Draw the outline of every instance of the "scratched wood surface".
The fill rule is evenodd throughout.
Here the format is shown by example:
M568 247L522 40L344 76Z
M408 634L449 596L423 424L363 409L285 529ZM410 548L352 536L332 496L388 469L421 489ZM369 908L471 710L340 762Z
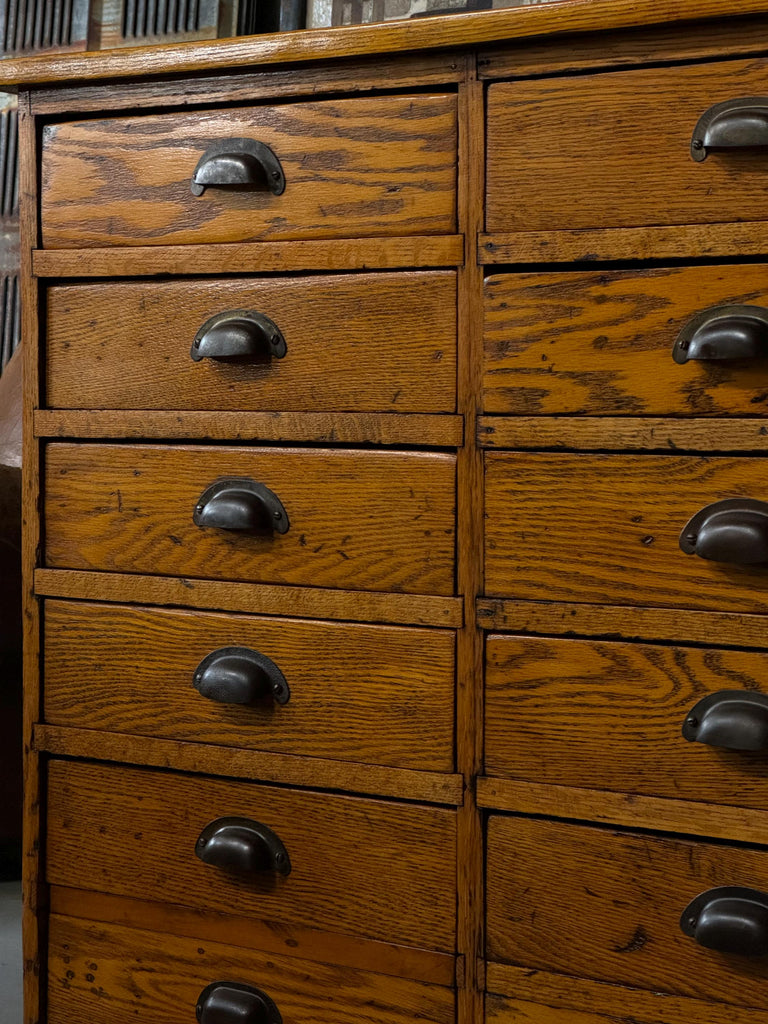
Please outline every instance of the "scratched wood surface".
M448 413L455 410L456 374L456 289L454 272L417 272L253 279L188 280L53 286L47 293L46 385L47 405L60 409L213 410L273 410ZM280 360L261 353L246 363L207 359L194 363L189 352L196 333L212 316L235 310L252 310L267 316L277 325L286 342L287 354Z
M132 929L110 923L96 923L55 915L51 919L49 994L49 1024L64 1024L97 1019L102 1024L119 1024L140 1014L141 1024L185 1024L194 1019L198 997L209 983L224 980L249 985L267 994L276 1004L283 1020L292 1024L356 1024L363 1019L372 1024L408 1024L416 1018L432 1024L453 1024L454 1000L452 989L345 967L313 963L288 956L253 952L233 945L154 931Z
M563 823L491 816L488 835L488 959L536 969L550 970L685 996L766 1009L765 966L759 957L723 955L702 947L681 932L678 919L690 901L705 890L722 885L741 885L764 891L768 885L768 851L613 831Z
M516 453L486 453L486 595L536 600L562 601L745 612L768 611L768 572L764 567L719 563L681 552L678 536L696 511L725 498L766 498L764 461L759 458L722 457Z
M768 59L751 59L682 67L635 70L586 76L492 84L489 89L488 118L487 231L516 231L762 220L768 215L768 198L764 186L766 162L764 153L754 150L711 155L701 164L690 158L691 137L699 117L712 105L733 98L764 95Z
M251 241L261 239L327 238L448 233L455 230L457 124L455 97L447 95L367 97L281 105L52 124L44 129L41 189L42 244L47 248ZM269 146L280 160L287 183L281 197L265 190L209 188L198 198L192 195L189 184L199 160L213 143L232 138L252 138Z
M490 635L486 642L485 774L550 784L764 808L768 802L765 754L720 749L684 740L680 730L691 708L706 695L720 690L766 691L767 654L702 648Z
M235 581L297 584L374 590L451 595L454 588L454 549L455 457L446 454L356 451L105 445L55 443L48 446L46 457L45 563L48 567L187 576ZM291 526L285 534L253 533L196 527L191 517L200 496L209 485L222 477L251 478L267 486L283 502Z
M55 601L47 601L44 612L46 676L44 715L48 724L164 738L428 771L453 771L454 632L158 609ZM252 705L226 705L201 696L192 684L197 665L215 649L234 646L249 648L269 657L282 671L290 688L290 701L282 706L267 698Z
M455 950L456 813L451 810L171 774L141 769L52 760L49 764L47 858L48 883L279 922L450 952ZM289 876L272 873L236 874L205 863L195 856L195 844L204 827L222 817L244 817L264 824L280 837L292 862Z
M615 272L589 270L557 274L499 274L485 280L484 409L490 413L525 415L575 414L596 415L719 416L764 415L768 406L768 361L690 361L681 365L672 360L672 350L678 333L693 316L709 308L731 304L768 305L768 268L764 265L672 268Z

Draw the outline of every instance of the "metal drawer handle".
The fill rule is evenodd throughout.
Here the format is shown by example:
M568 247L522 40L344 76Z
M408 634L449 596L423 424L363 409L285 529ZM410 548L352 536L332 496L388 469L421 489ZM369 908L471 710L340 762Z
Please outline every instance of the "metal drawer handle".
M198 500L193 513L193 521L197 527L261 533L269 532L286 533L290 526L287 512L279 498L266 486L250 478L233 478L220 478L204 490Z
M710 308L699 313L686 323L678 335L672 353L675 362L681 364L691 360L705 361L714 360L754 360L768 356L768 308L750 305L723 305Z
M264 824L246 818L222 817L208 824L200 835L195 846L195 855L205 863L224 870L250 874L272 871L287 876L291 871L290 857L280 838Z
M729 100L713 105L699 119L693 133L690 150L692 158L698 162L703 162L712 151L768 147L768 97L748 97Z
M214 315L202 325L195 336L190 352L191 359L199 363L202 359L255 361L268 356L281 360L286 354L287 348L284 336L275 323L265 315L251 310L234 310Z
M193 174L190 187L193 195L201 196L207 187L231 188L246 187L267 190L275 195L280 195L284 192L286 183L284 173L278 157L270 147L263 143L248 138L235 138L216 142L209 147L200 159Z
M712 746L744 751L756 751L768 749L768 696L758 692L735 690L723 690L708 695L696 703L687 715L682 728L683 737L688 741L703 743Z
M196 1010L198 1024L282 1024L282 1017L276 1005L268 995L259 989L237 983L219 981L208 985L199 995Z
M219 648L204 658L196 668L193 679L194 686L202 696L222 704L253 704L271 694L277 704L284 705L290 700L290 688L281 670L271 659L249 648L233 646Z
M768 503L746 498L720 500L705 507L695 514L682 530L679 540L680 549L687 554L695 554L702 558L727 563L748 565L768 563Z
M740 887L718 887L700 894L688 905L681 915L680 926L684 934L694 938L700 945L723 953L750 956L762 956L768 953L768 895L756 890Z

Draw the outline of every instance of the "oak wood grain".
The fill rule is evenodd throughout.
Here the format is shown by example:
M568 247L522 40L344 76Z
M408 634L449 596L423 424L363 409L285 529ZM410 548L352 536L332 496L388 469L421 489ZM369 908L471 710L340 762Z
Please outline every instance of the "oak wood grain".
M764 307L768 302L768 268L763 265L675 268L614 272L594 271L554 274L502 274L486 278L483 385L483 409L487 413L529 416L565 414L684 417L764 415L768 398L768 365L761 361L690 361L681 365L672 360L672 350L679 333L694 315L713 307L738 304Z
M145 1024L184 1024L195 1017L195 1006L203 989L213 981L227 980L250 985L266 992L277 1005L283 1020L298 1024L354 1024L363 1016L374 1024L405 1024L417 1014L432 1024L450 1024L454 1014L452 989L347 968L328 966L284 956L246 951L233 945L122 927L107 923L91 923L57 915L51 921L50 1024L70 1024L95 1017L104 1024L118 1024L139 1011Z
M255 241L259 239L328 238L380 235L436 234L456 231L456 100L451 95L417 95L409 97L367 97L189 113L177 113L51 124L44 128L41 187L41 218L43 247L54 248ZM287 182L283 195L275 196L269 190L208 188L200 198L192 195L189 182L199 161L213 143L232 138L253 138L270 147L280 162Z
M455 272L419 272L252 279L179 280L165 283L127 282L108 284L55 285L47 291L46 404L57 409L199 410L262 411L271 410L451 413L456 409L456 296ZM197 332L212 317L233 310L252 310L268 317L280 328L288 351L280 360L261 354L247 363L208 359L193 361L189 352Z
M454 952L456 844L455 813L448 810L191 777L124 767L111 767L53 760L49 765L46 871L49 883L276 921L446 952ZM202 862L195 855L195 844L203 828L221 817L244 817L267 825L283 841L291 861L291 873L235 874Z
M237 581L345 587L353 580L355 588L449 595L453 593L455 457L439 453L353 452L320 450L98 445L52 443L46 451L46 516L45 563L47 567L194 576ZM255 479L277 494L285 507L290 525L286 534L254 534L196 527L191 518L201 493L211 484L224 477Z
M76 602L47 601L44 614L46 681L43 718L50 725L107 731L418 770L452 772L454 768L454 634L448 632L274 618L264 618ZM192 684L198 664L213 651L228 647L243 647L257 651L278 665L290 688L290 700L282 706L267 698L253 705L226 705L201 696Z
M520 231L766 220L768 208L764 187L765 158L753 150L710 155L704 163L694 162L689 154L692 135L699 117L712 105L731 98L762 94L765 88L766 58L680 67L622 71L603 75L491 84L488 95L487 231ZM551 144L556 131L557 145Z
M486 595L495 596L556 600L753 613L768 611L768 573L759 566L740 566L710 561L680 551L678 537L693 513L718 500L743 496L763 498L764 473L761 459L687 456L521 454L490 452L486 454Z
M488 959L636 986L641 989L766 1009L764 967L757 958L728 956L704 948L682 933L678 919L690 900L701 892L720 885L741 885L764 890L768 884L768 854L763 850L620 832L560 823L491 816L488 835Z
M763 691L768 670L768 654L652 645L490 635L486 641L485 768L486 775L551 784L764 808L768 802L765 754L720 749L683 739L681 728L692 707L706 695L722 690Z
M39 725L34 729L34 749L57 755L163 768L171 767L188 773L214 775L310 788L323 788L334 791L430 802L460 807L464 798L464 781L460 775L454 774L395 768L302 756L147 737L88 729Z

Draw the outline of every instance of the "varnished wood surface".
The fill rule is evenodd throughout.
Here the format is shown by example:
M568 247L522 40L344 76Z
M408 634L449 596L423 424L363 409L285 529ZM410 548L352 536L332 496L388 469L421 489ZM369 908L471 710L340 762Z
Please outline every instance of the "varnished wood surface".
M734 266L674 268L617 272L589 271L555 274L500 274L485 279L485 309L483 407L486 413L527 416L571 414L675 417L732 416L757 416L765 413L768 396L768 363L760 360L674 362L672 352L678 333L695 315L717 306L736 305L768 306L768 268L764 265Z
M710 1024L766 1024L768 1015L762 1011L621 986L503 964L489 963L487 970L488 996L486 1000L487 1019L495 1024L608 1024L689 1024L694 1021Z
M764 842L768 820L768 812L752 808L734 807L707 802L687 799L679 800L594 789L585 789L517 780L481 777L477 781L478 805L484 808L515 813L594 822L607 825L659 830L670 833L681 832L689 835L759 844Z
M35 594L41 596L188 607L249 613L443 627L459 627L464 623L461 599L289 586L247 584L116 573L39 569L34 572Z
M47 601L44 614L46 675L43 719L50 725L100 730L265 751L436 772L454 771L454 636L452 632L277 618L264 618L76 602ZM290 687L289 703L280 706L269 697L253 705L225 705L200 695L192 683L198 664L214 650L238 646L259 652L277 665Z
M321 788L336 791L458 806L463 803L465 786L462 775L394 768L260 751L78 728L38 725L34 731L34 749L57 755L163 768L171 767L188 773L214 775L310 788Z
M455 948L455 900L456 844L455 811L200 778L129 768L51 761L49 765L46 871L49 883L298 925L451 953ZM204 827L222 817L244 817L267 825L285 844L292 866L288 876L270 872L238 875L204 863L195 856L195 844Z
M395 977L449 986L457 982L461 969L461 959L447 954L343 935L309 928L258 920L158 903L58 886L52 886L50 897L50 913L82 920L159 932L171 935L230 945L343 967L373 971Z
M488 94L488 154L486 231L520 231L766 220L768 204L763 186L765 155L752 150L712 154L701 164L690 157L691 138L699 117L712 105L732 98L763 95L767 63L765 58L682 67L624 71L611 74L491 85Z
M762 460L734 457L510 453L488 452L486 456L486 595L537 600L544 594L551 600L754 613L768 611L768 573L763 567L719 563L681 552L678 536L695 512L721 499L743 497L764 498L765 475Z
M456 285L454 272L422 272L246 279L179 280L161 283L129 282L51 287L47 292L46 405L60 409L196 410L263 411L270 410L451 413L456 410ZM278 360L262 353L245 363L191 358L190 349L197 332L213 316L237 310L255 311L270 318L282 333L288 352Z
M358 452L321 450L99 445L52 443L46 451L46 519L45 562L47 567L181 575L234 581L344 587L353 581L356 589L452 595L454 588L454 551L455 457L438 453ZM283 502L291 526L285 534L256 534L197 527L191 518L199 498L208 486L225 477L254 479L268 487Z
M684 740L681 728L692 707L706 695L722 690L764 691L768 674L768 654L724 650L491 635L486 639L485 774L534 782L727 804L764 809L768 803L767 760L764 754L726 750Z
M341 967L333 967L269 953L256 953L226 944L147 931L134 930L107 923L91 923L57 915L52 918L49 986L50 998L49 1024L71 1024L98 1016L99 1024L119 1024L140 1010L142 1024L185 1024L194 1017L198 997L210 982L225 980L249 985L267 993L276 1004L283 1020L298 1024L357 1024L363 1016L374 1024L407 1024L417 1016L432 1024L451 1024L454 1018L452 989Z
M681 0L672 7L664 0L602 0L597 7L593 0L563 0L538 6L342 28L268 35L247 40L232 40L106 51L102 53L66 56L59 54L4 61L0 81L5 88L19 85L144 76L307 60L335 59L370 54L462 46L571 33L608 32L627 27L664 24L738 15L765 14L768 10L765 0Z
M456 227L456 104L454 96L440 94L357 98L190 113L178 113L52 124L44 128L42 147L41 220L43 247L54 248L201 243L453 233ZM270 147L282 166L287 186L281 196L257 188L207 188L201 197L192 196L189 183L197 165L212 144L235 138L252 138Z
M726 956L704 948L680 931L679 918L689 901L702 892L720 885L742 885L764 891L768 882L768 851L611 831L562 823L491 816L488 834L488 959L500 961L696 998L766 1009L765 970L758 957Z
M313 270L323 271L450 266L463 262L464 240L458 235L429 236L418 235L410 237L354 238L320 240L314 239L214 245L202 244L179 246L153 245L91 249L36 250L32 255L34 273L40 277L105 278L138 275L163 275L274 273Z
M567 416L548 417L502 416L481 416L477 422L477 440L481 447L503 449L585 449L615 451L639 450L669 452L681 451L707 453L713 451L764 452L768 447L768 425L762 417L746 418L691 418L667 419L656 417L589 417Z

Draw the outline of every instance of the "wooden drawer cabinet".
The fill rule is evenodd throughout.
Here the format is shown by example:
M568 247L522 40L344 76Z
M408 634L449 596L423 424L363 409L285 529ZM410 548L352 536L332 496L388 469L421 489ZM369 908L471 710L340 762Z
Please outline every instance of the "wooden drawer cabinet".
M352 99L50 124L43 139L41 218L44 246L53 248L253 241L259 239L332 238L377 235L446 233L455 230L456 172L456 100L448 95L353 97ZM251 138L270 149L281 169L275 172L262 156L239 155L240 169L230 170L238 158L237 142ZM199 162L208 157L209 184L199 197L190 190ZM283 174L284 191L276 195L272 190L272 174Z
M26 880L26 1024L407 1024L768 1024L768 802L765 767L768 750L768 425L768 1L567 0L512 9L154 50L2 62L6 84L19 86L25 364Z

